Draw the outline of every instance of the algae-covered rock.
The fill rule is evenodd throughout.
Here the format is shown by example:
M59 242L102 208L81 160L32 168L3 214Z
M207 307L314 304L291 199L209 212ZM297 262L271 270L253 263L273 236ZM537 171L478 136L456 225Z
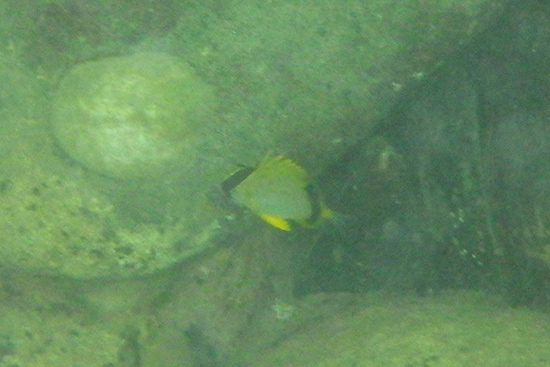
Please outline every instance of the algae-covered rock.
M119 367L128 366L119 361L119 355L125 347L126 342L118 330L112 328L106 323L85 323L69 314L50 306L39 308L22 310L18 307L6 307L6 297L3 296L2 323L0 330L2 337L0 344L1 351L0 358L0 366L4 367L13 366L29 366L38 367L61 366L78 366L101 367L108 366Z
M213 106L213 92L194 72L188 64L174 57L157 53L141 53L131 56L106 58L81 64L73 68L62 80L54 96L52 111L52 119L54 134L62 148L73 158L85 166L99 173L120 178L131 178L149 176L181 168L198 158L196 145L205 125L212 122L208 118Z
M19 269L29 273L82 279L99 278L126 278L153 274L201 251L210 246L208 220L202 227L190 230L190 224L182 220L159 223L150 223L135 221L123 217L106 194L97 189L80 167L68 165L52 156L49 150L51 140L48 134L40 133L36 126L25 126L18 121L13 121L15 128L1 129L3 134L10 142L1 147L6 157L0 161L0 243L0 267ZM37 133L30 133L30 129L37 129Z
M254 165L269 150L286 153L315 175L338 155L353 146L358 139L365 138L374 125L401 96L401 92L431 73L441 60L486 26L498 11L501 1L490 0L366 1L350 0L291 1L277 0L266 2L254 0L241 0L210 9L207 2L197 17L189 17L174 32L174 43L180 52L203 72L219 91L223 122L219 127L225 137L218 144L232 145L232 153L241 164Z
M8 270L4 268L0 271L3 286L0 290L0 311L2 318L0 325L0 367L21 367L25 366L42 367L75 367L79 366L96 367L121 367L138 366L140 345L146 336L148 315L139 316L130 312L119 313L103 319L97 311L84 306L81 297L87 293L81 291L82 285L88 282L74 281L60 278L38 277L34 275Z
M1 265L21 268L35 273L59 276L63 275L75 278L124 277L144 275L153 273L171 266L182 259L201 251L202 244L196 247L184 241L186 229L179 225L167 226L145 223L126 225L118 218L109 201L104 197L76 180L51 176L34 181L35 177L22 176L9 178L2 177L0 184L3 191L3 197L0 203L3 218L0 222L0 240L9 246L0 246Z
M407 297L388 297L379 293L354 297L316 295L303 301L292 320L270 342L264 340L264 348L252 356L253 365L260 367L284 366L289 367L320 367L347 366L368 367L403 366L418 367L422 366L441 367L480 366L492 367L505 366L523 367L546 366L550 358L550 352L548 348L550 324L545 314L525 309L511 309L500 300L486 294L467 292L457 292L429 298ZM255 347L243 344L245 354Z

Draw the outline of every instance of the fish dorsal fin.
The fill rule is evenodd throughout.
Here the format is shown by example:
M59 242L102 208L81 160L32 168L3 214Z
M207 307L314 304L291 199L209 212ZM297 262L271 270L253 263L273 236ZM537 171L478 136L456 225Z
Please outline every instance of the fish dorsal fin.
M292 177L295 179L302 181L305 186L309 181L309 175L307 171L302 167L296 163L291 159L283 155L278 155L276 156L266 156L260 163L257 168L257 170L262 171L269 172L272 174L280 173L288 177Z

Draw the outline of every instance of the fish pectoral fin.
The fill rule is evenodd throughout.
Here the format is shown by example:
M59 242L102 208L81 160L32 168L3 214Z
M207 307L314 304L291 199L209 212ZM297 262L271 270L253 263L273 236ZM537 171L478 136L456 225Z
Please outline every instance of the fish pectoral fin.
M265 214L260 214L260 216L264 221L273 226L279 229L286 231L290 231L291 229L290 223L286 220L282 218L269 215Z

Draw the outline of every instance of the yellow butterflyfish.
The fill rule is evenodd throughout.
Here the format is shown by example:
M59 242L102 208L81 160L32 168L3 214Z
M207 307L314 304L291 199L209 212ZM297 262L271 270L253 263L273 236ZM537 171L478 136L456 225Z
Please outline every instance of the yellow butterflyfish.
M291 231L293 222L306 227L314 227L323 221L332 217L333 213L325 203L321 194L314 184L308 172L288 157L281 155L264 158L255 168L245 167L239 170L229 177L222 185L223 189L227 192L235 203L250 210L272 226L285 231Z

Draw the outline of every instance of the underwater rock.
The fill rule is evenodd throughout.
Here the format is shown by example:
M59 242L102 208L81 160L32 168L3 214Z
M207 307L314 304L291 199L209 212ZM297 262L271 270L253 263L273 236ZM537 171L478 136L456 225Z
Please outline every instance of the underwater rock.
M52 153L53 139L43 124L7 118L7 123L0 130L4 139L3 149L4 157L0 162L0 242L8 245L0 247L0 269L9 273L17 271L41 279L70 279L82 281L94 279L101 286L101 280L108 279L107 284L112 287L112 279L132 279L160 273L212 246L211 237L215 232L215 223L210 224L208 217L202 224L190 223L183 219L156 223L135 221L123 216L109 196L99 190L98 180L91 180L79 165L68 165ZM124 302L112 297L108 299L108 307L114 308L131 298L126 293ZM81 284L77 287L81 290L85 287Z
M19 154L13 159L23 167L22 172L7 171L12 175L0 174L0 241L11 244L0 248L0 266L4 268L21 269L26 273L83 280L89 279L120 278L124 279L154 274L173 266L182 260L206 250L211 244L205 240L195 240L187 235L190 231L182 222L166 225L147 223L125 223L117 214L109 199L86 184L82 175L71 178L66 173L75 172L69 170L61 175L53 175L49 170L30 164L21 164ZM6 171L14 165L10 161L0 164L0 170ZM38 162L54 164L51 160L42 160ZM32 152L26 150L22 153L31 156Z
M550 326L543 313L521 308L510 308L500 299L481 292L453 291L434 297L387 297L379 293L359 295L355 297L348 295L317 295L303 299L299 305L295 319L285 327L280 327L280 332L255 350L249 340L262 340L264 334L255 339L245 336L240 337L248 343L242 345L243 354L249 354L242 365L253 362L255 367L292 366L310 367L357 366L381 367L390 366L436 366L440 367L463 366L543 366L537 361L547 361L550 357L548 333Z
M158 53L142 53L130 56L106 58L81 64L72 69L62 80L53 98L52 115L53 132L59 144L68 155L89 169L108 176L125 179L150 177L184 167L186 163L196 159L197 152L196 145L200 140L204 125L211 121L208 117L213 108L214 96L213 90L197 76L188 64L174 57Z
M34 367L79 365L86 366L127 366L119 363L120 355L124 350L126 342L117 323L87 323L84 316L75 311L73 307L62 303L50 304L42 303L33 307L31 303L23 304L23 300L4 290L0 296L3 321L0 330L3 336L0 346L0 358L2 366L36 366ZM44 302L44 293L34 298Z

